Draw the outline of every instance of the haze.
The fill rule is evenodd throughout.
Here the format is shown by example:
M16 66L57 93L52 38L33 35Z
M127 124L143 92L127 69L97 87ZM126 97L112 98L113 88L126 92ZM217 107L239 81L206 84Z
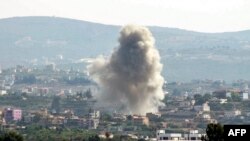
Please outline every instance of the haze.
M35 0L0 0L0 18L4 18L20 16L52 16L70 18L107 24L118 25L123 25L131 23L134 24L169 27L173 27L178 28L203 32L224 32L244 30L250 29L250 20L249 16L250 10L250 1L246 0L172 0L100 0Z

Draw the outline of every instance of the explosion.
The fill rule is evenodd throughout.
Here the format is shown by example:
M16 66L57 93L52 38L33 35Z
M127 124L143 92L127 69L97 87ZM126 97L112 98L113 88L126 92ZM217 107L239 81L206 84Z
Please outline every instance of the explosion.
M119 45L113 52L112 55L108 58L99 57L88 67L90 74L100 87L99 101L105 106L121 110L125 113L134 114L139 114L143 115L149 112L154 112L158 111L158 106L162 105L164 104L160 101L164 99L164 94L162 88L165 79L161 76L162 66L160 62L160 56L158 50L154 46L154 39L150 31L145 27L138 26L134 25L127 25L120 30Z

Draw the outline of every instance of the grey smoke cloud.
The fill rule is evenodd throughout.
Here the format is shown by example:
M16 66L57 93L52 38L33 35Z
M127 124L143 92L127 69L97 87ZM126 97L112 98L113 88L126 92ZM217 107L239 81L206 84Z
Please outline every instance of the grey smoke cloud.
M127 25L121 29L120 33L119 42L119 46L113 51L112 55L108 58L99 57L89 66L89 70L90 74L98 84L100 87L100 96L98 101L103 103L103 105L117 109L122 109L124 113L137 114L145 114L148 112L156 112L159 106L164 104L160 101L164 99L164 94L162 88L165 79L161 76L162 66L160 62L160 56L158 50L154 46L154 39L150 31L145 27L138 26L134 25Z

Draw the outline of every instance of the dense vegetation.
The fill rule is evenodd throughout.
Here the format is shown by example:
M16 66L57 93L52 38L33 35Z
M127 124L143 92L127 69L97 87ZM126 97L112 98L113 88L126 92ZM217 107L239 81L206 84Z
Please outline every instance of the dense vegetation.
M52 99L49 97L32 96L28 96L24 93L22 94L18 93L14 93L9 95L0 96L0 106L10 106L18 107L22 109L28 110L29 109L38 109L42 107L46 107L50 106Z
M2 133L0 132L1 133L0 136L0 141L23 141L24 140L23 136L15 132L11 131L11 132Z
M223 138L224 132L223 124L222 126L220 123L216 124L211 124L213 123L209 124L208 123L206 130L206 136L205 136L201 139L204 141L224 141L224 136Z
M135 139L133 139L127 136L119 135L114 135L111 139L111 135L108 131L104 134L104 138L100 138L97 133L96 131L87 130L81 129L77 129L59 128L61 127L53 128L48 128L33 124L34 125L29 125L25 130L19 131L19 133L11 131L12 132L7 132L0 134L0 141L116 141L120 140L133 141L138 141ZM138 140L143 141L143 138Z

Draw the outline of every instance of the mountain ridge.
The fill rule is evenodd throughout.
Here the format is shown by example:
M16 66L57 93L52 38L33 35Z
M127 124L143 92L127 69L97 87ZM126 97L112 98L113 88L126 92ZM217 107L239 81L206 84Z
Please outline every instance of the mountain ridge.
M38 64L43 64L46 60L59 63L71 63L82 58L95 57L102 54L108 56L118 44L117 40L121 26L116 26L89 22L85 21L56 17L39 17L34 16L30 17L17 17L0 19L0 64L2 68L12 66L18 64L29 64L34 61ZM162 62L164 66L163 76L170 81L189 81L193 79L222 79L230 81L237 79L242 79L250 77L247 70L250 70L249 65L250 58L248 54L250 53L250 30L234 32L214 33L206 33L184 30L176 28L168 28L164 27L148 26L156 40L156 46L159 50L162 57ZM57 55L63 55L64 61L55 59Z

